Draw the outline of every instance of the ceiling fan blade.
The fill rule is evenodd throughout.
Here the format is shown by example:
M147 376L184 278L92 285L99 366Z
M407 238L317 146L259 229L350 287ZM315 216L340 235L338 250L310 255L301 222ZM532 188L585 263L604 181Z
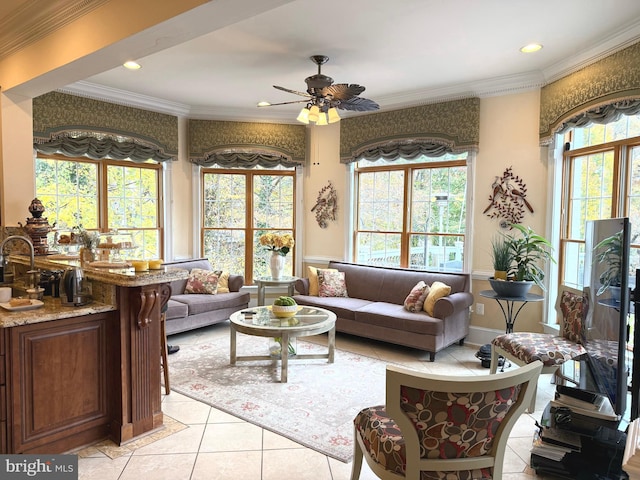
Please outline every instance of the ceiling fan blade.
M300 103L304 103L309 101L308 99L304 99L302 100L290 101L286 102L274 103L270 103L267 105L258 105L258 107L265 107L281 105L293 104Z
M282 91L310 98L312 97L309 93L296 91L279 86L275 85L273 85L273 87Z
M357 84L346 84L337 84L331 85L322 89L321 92L322 95L331 97L334 100L338 100L343 101L356 96L363 92L365 89L365 87Z
M371 111L379 109L379 105L375 102L369 99L358 97L352 97L352 98L342 101L335 106L339 109L354 111Z

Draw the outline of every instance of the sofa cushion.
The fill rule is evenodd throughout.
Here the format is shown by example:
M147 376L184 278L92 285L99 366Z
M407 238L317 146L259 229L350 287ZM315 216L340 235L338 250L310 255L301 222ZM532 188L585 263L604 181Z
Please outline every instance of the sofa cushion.
M431 317L424 312L413 313L405 310L403 305L381 302L373 302L360 308L355 313L355 321L366 323L373 325L421 334L432 335L436 336L443 335L444 331L443 321L439 319Z
M314 306L327 309L335 313L338 318L342 318L350 320L354 320L355 316L355 311L373 302L360 299L345 297L322 297L306 295L296 295L292 298L300 305Z
M195 268L190 271L184 293L195 294L209 294L214 295L217 293L218 277L217 272Z
M345 280L345 274L342 272L324 269L320 269L318 272L318 296L321 297L348 297L348 295Z
M183 294L173 295L171 299L187 305L188 309L189 315L194 315L221 309L235 307L242 308L247 303L249 294L239 294L236 292L213 295L203 295Z
M422 311L425 300L430 290L429 286L425 284L425 282L421 280L416 285L405 299L404 304L405 309L410 312L416 313Z
M170 299L167 301L166 320L170 320L180 318L185 318L188 314L188 307L186 304Z
M451 286L447 285L442 282L436 281L431 284L429 292L424 302L423 310L429 315L433 315L434 311L434 307L437 300L443 297L448 296L451 292Z

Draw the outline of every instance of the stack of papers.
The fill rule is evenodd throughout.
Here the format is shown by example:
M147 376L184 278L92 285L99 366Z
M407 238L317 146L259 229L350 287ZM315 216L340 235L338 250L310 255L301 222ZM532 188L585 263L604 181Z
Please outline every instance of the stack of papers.
M575 433L554 428L545 428L540 432L535 432L531 453L554 461L561 461L567 453L578 452L581 450L581 437Z

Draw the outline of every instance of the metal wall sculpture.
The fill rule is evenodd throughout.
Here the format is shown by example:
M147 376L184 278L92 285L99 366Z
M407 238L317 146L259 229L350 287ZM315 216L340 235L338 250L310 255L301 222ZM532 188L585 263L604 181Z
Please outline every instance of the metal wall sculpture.
M519 223L523 220L525 213L525 208L531 213L535 212L532 206L526 198L527 189L526 185L522 179L513 173L512 167L506 168L501 177L496 176L494 181L491 186L492 190L489 196L489 205L482 212L491 218L501 219L500 224L501 228L507 228L512 224Z

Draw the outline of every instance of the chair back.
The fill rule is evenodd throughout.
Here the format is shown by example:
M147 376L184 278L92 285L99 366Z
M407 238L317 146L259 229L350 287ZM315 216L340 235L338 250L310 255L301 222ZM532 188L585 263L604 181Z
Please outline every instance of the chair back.
M504 374L455 377L418 372L401 367L387 366L386 377L386 411L397 424L403 435L406 447L406 479L433 478L446 478L442 472L460 472L459 478L502 478L502 467L508 435L518 418L530 404L537 380L542 368L542 363L538 361Z
M563 285L561 285L559 289L555 307L558 313L560 331L560 335L566 339L583 346L586 334L585 327L585 321L589 306L588 301L588 297L584 291Z

